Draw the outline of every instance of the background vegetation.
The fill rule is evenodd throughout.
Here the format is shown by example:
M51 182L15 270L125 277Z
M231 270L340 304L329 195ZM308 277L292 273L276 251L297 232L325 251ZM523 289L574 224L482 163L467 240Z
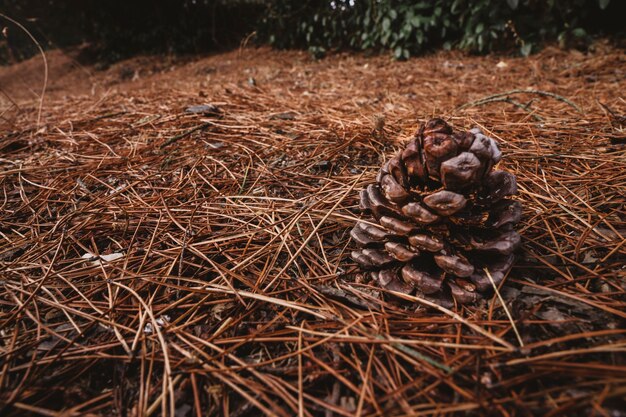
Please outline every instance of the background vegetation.
M331 48L351 48L359 50L392 50L396 58L406 58L432 48L458 48L480 53L515 46L526 56L543 41L557 39L564 46L585 46L591 34L603 33L617 33L620 29L616 1L602 0L441 0L415 1L388 0L374 1L356 1L352 0L314 1L305 2L291 1L274 1L270 3L269 12L262 25L264 35L271 44L281 48L296 47L306 47L318 55Z
M254 32L256 42L267 43L279 48L307 48L317 57L332 49L348 49L378 51L390 50L399 59L437 48L457 48L479 53L516 47L524 56L534 51L546 40L558 40L562 46L584 47L593 34L617 34L624 29L616 0L386 0L165 0L158 2L146 0L46 0L3 0L0 11L24 23L45 46L65 46L88 42L98 58L112 60L138 52L164 52L191 53L227 48L236 45L247 35ZM35 52L27 37L4 20L7 27L0 52L0 59L7 61L21 59Z

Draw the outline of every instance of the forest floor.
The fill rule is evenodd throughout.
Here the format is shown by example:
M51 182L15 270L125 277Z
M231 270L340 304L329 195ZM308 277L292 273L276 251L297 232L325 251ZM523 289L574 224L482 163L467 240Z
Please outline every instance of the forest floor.
M588 53L548 48L531 57L473 56L448 51L397 63L385 56L337 53L317 62L302 52L250 48L206 57L138 57L103 68L80 64L60 51L47 52L48 81L41 101L44 71L41 56L0 70L0 415L256 416L492 415L497 416L625 416L626 408L626 53L601 41ZM500 166L516 174L524 213L519 228L524 243L516 264L497 293L478 303L449 309L431 309L417 296L410 303L384 293L358 271L349 254L354 246L348 234L357 217L358 190L374 180L378 167L413 135L421 121L441 115L458 129L478 126L498 140L505 156ZM207 105L198 112L186 111L196 105Z

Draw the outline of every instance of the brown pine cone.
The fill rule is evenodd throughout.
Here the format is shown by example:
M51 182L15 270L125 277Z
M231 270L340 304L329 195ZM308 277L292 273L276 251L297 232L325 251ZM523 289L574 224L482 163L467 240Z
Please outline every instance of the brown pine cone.
M445 306L453 306L452 297L459 303L477 302L481 294L492 290L492 285L483 268L487 268L496 285L501 282L513 264L513 252L520 246L520 235L512 229L520 219L522 208L520 202L507 198L517 193L516 179L512 173L493 169L502 156L495 140L486 136L477 128L467 132L455 132L443 119L432 119L423 125L404 150L385 163L378 174L375 182L360 192L360 211L373 217L357 222L350 234L360 248L352 252L352 258L383 288L408 294L416 291L419 295Z

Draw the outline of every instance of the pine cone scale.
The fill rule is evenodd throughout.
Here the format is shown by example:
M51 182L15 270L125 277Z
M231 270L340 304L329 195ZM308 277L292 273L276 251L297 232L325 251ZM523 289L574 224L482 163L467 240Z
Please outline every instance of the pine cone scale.
M443 190L426 196L423 201L426 205L438 214L444 216L450 216L455 213L464 208L467 202L466 198L462 195L447 190Z

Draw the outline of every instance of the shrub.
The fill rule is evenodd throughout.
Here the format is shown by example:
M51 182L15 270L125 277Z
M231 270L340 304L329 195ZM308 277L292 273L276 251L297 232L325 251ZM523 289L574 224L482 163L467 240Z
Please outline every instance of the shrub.
M540 42L558 38L563 44L586 40L589 33L596 33L604 28L613 33L621 29L621 23L611 8L618 9L608 0L442 0L418 1L382 0L312 0L308 1L288 0L270 0L268 12L261 25L260 32L263 38L278 48L306 47L318 55L331 48L350 48L360 50L392 50L396 58L407 58L428 49L440 47L461 49L481 53L517 45L525 56Z

